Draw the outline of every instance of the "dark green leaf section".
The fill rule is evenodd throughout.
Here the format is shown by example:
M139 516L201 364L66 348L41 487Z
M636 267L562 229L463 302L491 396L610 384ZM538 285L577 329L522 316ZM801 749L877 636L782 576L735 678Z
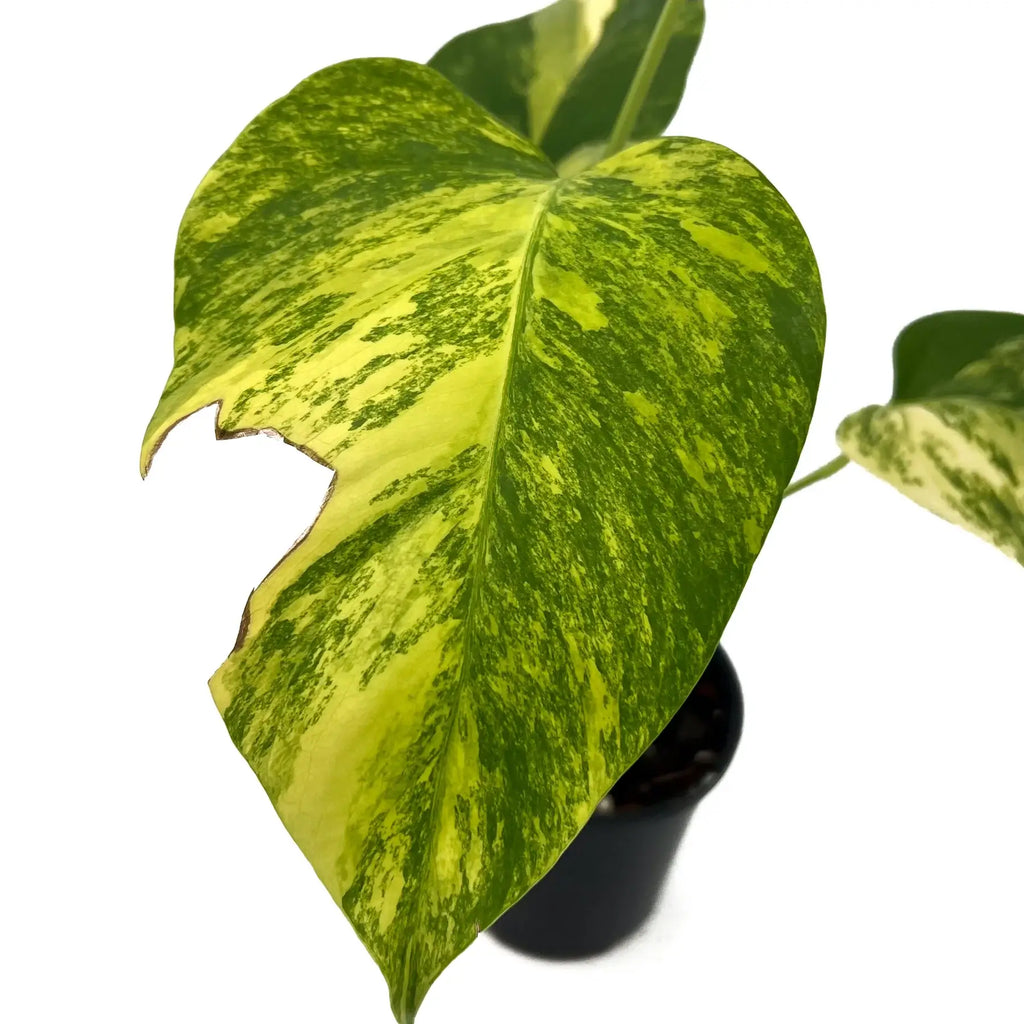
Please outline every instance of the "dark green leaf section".
M553 5L526 17L473 30L450 40L429 63L504 122L535 142L556 164L581 149L596 149L582 163L595 163L610 133L664 5L664 0L558 0ZM682 8L677 25L637 121L634 139L655 138L665 130L678 108L703 29L705 8L700 0L692 0Z
M679 707L718 642L793 470L810 420L821 362L825 318L813 255L792 210L754 167L724 147L688 138L644 142L572 179L559 178L543 155L428 67L373 59L339 65L316 74L257 117L207 174L183 219L177 256L175 366L146 438L142 464L181 417L216 402L221 435L272 428L335 471L332 489L317 522L252 595L236 647L210 683L232 738L260 778L284 822L385 973L397 1019L409 1022L439 971L549 868L608 789Z
M926 508L980 536L1024 564L1024 316L1011 312L951 311L922 318L901 331L894 346L894 397L887 406L870 406L847 418L839 427L838 440L844 453Z
M916 320L901 331L896 340L893 351L894 377L893 401L909 401L946 393L950 387L961 386L953 380L964 367L985 357L997 346L1016 337L1024 336L1024 315L1011 312L961 310L933 314Z

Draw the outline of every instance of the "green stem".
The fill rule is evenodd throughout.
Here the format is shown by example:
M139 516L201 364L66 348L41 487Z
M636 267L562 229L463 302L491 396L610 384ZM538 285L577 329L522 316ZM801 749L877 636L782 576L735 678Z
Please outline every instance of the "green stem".
M687 0L666 0L663 8L633 79L607 143L604 156L608 157L620 151L628 143L642 107L677 23L679 14Z
M840 455L823 466L789 485L782 496L787 497L817 482L833 475L849 463L849 459L844 455Z

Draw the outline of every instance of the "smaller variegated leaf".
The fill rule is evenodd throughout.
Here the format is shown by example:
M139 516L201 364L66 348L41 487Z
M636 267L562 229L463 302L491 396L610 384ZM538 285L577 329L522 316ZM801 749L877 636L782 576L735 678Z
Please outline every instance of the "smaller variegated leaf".
M846 418L838 429L837 438L844 454L938 516L978 534L1024 565L1024 314L980 311L955 311L928 316L909 325L898 337L894 349L894 393L890 404L870 406Z
M554 163L566 162L562 170L578 171L599 161L666 0L559 0L551 5L525 17L472 30L451 40L428 62L461 89L520 134L532 140ZM656 137L665 130L679 105L704 26L703 0L691 0L683 5L663 59L639 114L633 133L635 141Z

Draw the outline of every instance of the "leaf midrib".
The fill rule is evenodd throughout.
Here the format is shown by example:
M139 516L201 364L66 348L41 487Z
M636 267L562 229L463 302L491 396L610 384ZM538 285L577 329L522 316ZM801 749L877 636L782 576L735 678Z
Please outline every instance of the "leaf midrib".
M533 289L533 268L541 240L543 223L555 196L567 179L555 178L538 207L528 233L511 314L509 353L485 478L485 490L476 527L475 547L470 570L470 592L463 624L464 643L461 662L442 744L434 763L434 784L427 824L429 845L425 876L416 890L416 927L412 934L417 937L421 934L423 899L426 879L433 876L437 836L437 826L444 776L443 768L447 760L460 706L469 676L467 669L472 657L473 621L479 598L487 551L487 533L493 511L499 443L507 413L509 385ZM416 1010L409 1002L409 970L418 941L416 937L407 945L403 962L402 989L400 995L403 1018L411 1019Z

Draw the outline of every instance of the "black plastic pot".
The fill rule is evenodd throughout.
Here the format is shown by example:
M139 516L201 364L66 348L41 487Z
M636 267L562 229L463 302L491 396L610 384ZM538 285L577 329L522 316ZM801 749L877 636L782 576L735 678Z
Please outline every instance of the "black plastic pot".
M549 873L490 927L489 933L503 943L525 953L553 959L578 959L603 953L634 933L654 911L669 867L698 802L711 790L731 762L741 733L743 714L742 697L736 672L726 654L719 647L686 702L661 734L619 781Z

